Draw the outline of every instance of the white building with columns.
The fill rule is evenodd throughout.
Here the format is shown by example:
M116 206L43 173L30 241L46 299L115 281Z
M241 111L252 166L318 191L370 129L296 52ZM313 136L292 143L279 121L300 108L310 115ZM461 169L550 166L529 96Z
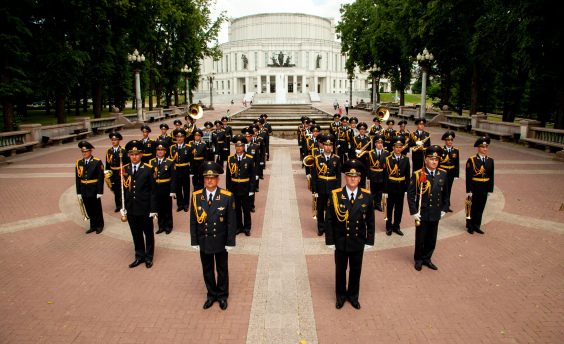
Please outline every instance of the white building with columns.
M256 94L267 93L276 93L276 87L285 87L288 94L316 92L321 95L326 94L349 94L350 86L345 66L346 56L341 54L341 45L336 39L334 22L332 18L325 18L313 15L296 13L264 13L230 19L228 30L228 42L220 45L224 56L215 62L210 58L200 61L200 72L202 76L196 92L209 92L209 81L206 77L211 71L215 72L213 94L222 94L243 95L252 92ZM371 86L367 72L360 73L357 68L352 86L353 92L368 91ZM389 80L381 79L380 86L386 92L390 92ZM280 85L282 78L275 76L284 74L283 85Z

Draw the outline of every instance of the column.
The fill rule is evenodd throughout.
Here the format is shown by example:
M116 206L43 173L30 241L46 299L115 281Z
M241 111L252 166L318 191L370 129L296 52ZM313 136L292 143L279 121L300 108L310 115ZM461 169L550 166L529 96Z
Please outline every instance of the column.
M245 77L245 93L246 93L250 91L249 84L249 77Z
M318 77L316 76L314 76L314 84L312 90L313 92L317 92L318 90Z

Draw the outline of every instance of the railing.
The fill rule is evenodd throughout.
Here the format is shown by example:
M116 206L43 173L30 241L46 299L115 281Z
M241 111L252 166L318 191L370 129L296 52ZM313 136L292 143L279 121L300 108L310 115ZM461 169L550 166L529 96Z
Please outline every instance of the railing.
M449 115L444 116L447 117L447 122L454 124L461 125L471 125L471 118L467 116Z
M6 147L14 145L20 145L24 143L25 143L25 137L26 135L32 133L29 131L10 131L12 132L8 132L0 133L0 147Z
M494 131L498 133L506 134L511 135L521 132L520 124L516 123L485 120L477 120L478 126L472 129L477 131L481 130Z
M534 132L534 139L560 144L564 144L564 130L558 129L550 129L544 128L537 127L529 129Z
M111 126L115 124L115 118L103 118L99 119L91 119L90 121L92 130L93 129L94 129L106 127Z

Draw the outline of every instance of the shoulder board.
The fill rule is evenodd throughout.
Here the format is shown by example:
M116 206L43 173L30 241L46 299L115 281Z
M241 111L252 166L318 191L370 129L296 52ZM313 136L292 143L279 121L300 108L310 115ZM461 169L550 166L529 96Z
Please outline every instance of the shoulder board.
M443 172L448 172L444 169L440 168L437 169Z
M234 155L236 154L232 154L227 157L229 158L236 156Z
M174 160L170 158L165 159L168 161L174 162Z
M156 159L157 158L153 158L149 160L149 164L152 164L150 163L156 160Z
M368 190L363 188L361 188L361 191L366 193L370 194L372 193Z
M458 148L453 146L452 150L453 149L454 150L458 150Z
M341 192L343 188L342 187L340 188L334 189L333 188L332 193L336 193Z
M339 158L340 158L338 155L334 154L333 155L334 157Z
M229 196L233 195L232 194L231 192L221 189L220 192L222 194Z
M492 160L494 159L489 156L487 156L488 159L492 159Z
M389 151L385 149L383 149L384 152L388 152L389 154Z
M83 159L78 159L76 163L78 164L81 160L85 160Z
M203 189L199 189L201 190L194 191L193 194L196 195L201 194L203 191Z
M471 160L475 158L477 158L477 156L476 155L472 156L468 159Z
M248 157L251 158L253 158L253 156L248 154L244 154Z
M145 165L151 168L153 167L150 163L146 163Z
M92 157L93 160L95 160L99 161L101 159L95 158L97 157Z
M417 171L414 171L414 173L419 173L420 174L422 172L423 168L420 168L422 169L418 169Z

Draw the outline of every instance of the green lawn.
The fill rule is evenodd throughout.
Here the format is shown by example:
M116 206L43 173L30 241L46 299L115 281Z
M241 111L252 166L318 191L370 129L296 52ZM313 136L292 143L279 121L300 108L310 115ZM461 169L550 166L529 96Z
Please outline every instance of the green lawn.
M404 95L405 99L405 104L408 105L413 105L413 103L420 103L421 99L421 94L406 94ZM392 96L395 96L395 93L380 93L380 99L382 103L389 102L387 101L392 101ZM433 105L432 101L428 96L426 100L426 105L429 106ZM399 92L398 95L399 97Z
M27 116L23 118L21 124L40 124L43 126L49 125L53 125L57 124L57 118L53 109L51 109L50 116L46 115L46 111L43 109L38 109L36 110L28 110ZM75 121L75 117L89 117L93 119L94 117L92 108L88 108L87 112L83 112L81 108L79 116L75 116L75 110L73 109L69 115L67 112L67 123L72 123ZM107 108L102 110L102 118L106 117L110 117L110 113ZM129 108L122 111L125 114L137 113L134 109Z

